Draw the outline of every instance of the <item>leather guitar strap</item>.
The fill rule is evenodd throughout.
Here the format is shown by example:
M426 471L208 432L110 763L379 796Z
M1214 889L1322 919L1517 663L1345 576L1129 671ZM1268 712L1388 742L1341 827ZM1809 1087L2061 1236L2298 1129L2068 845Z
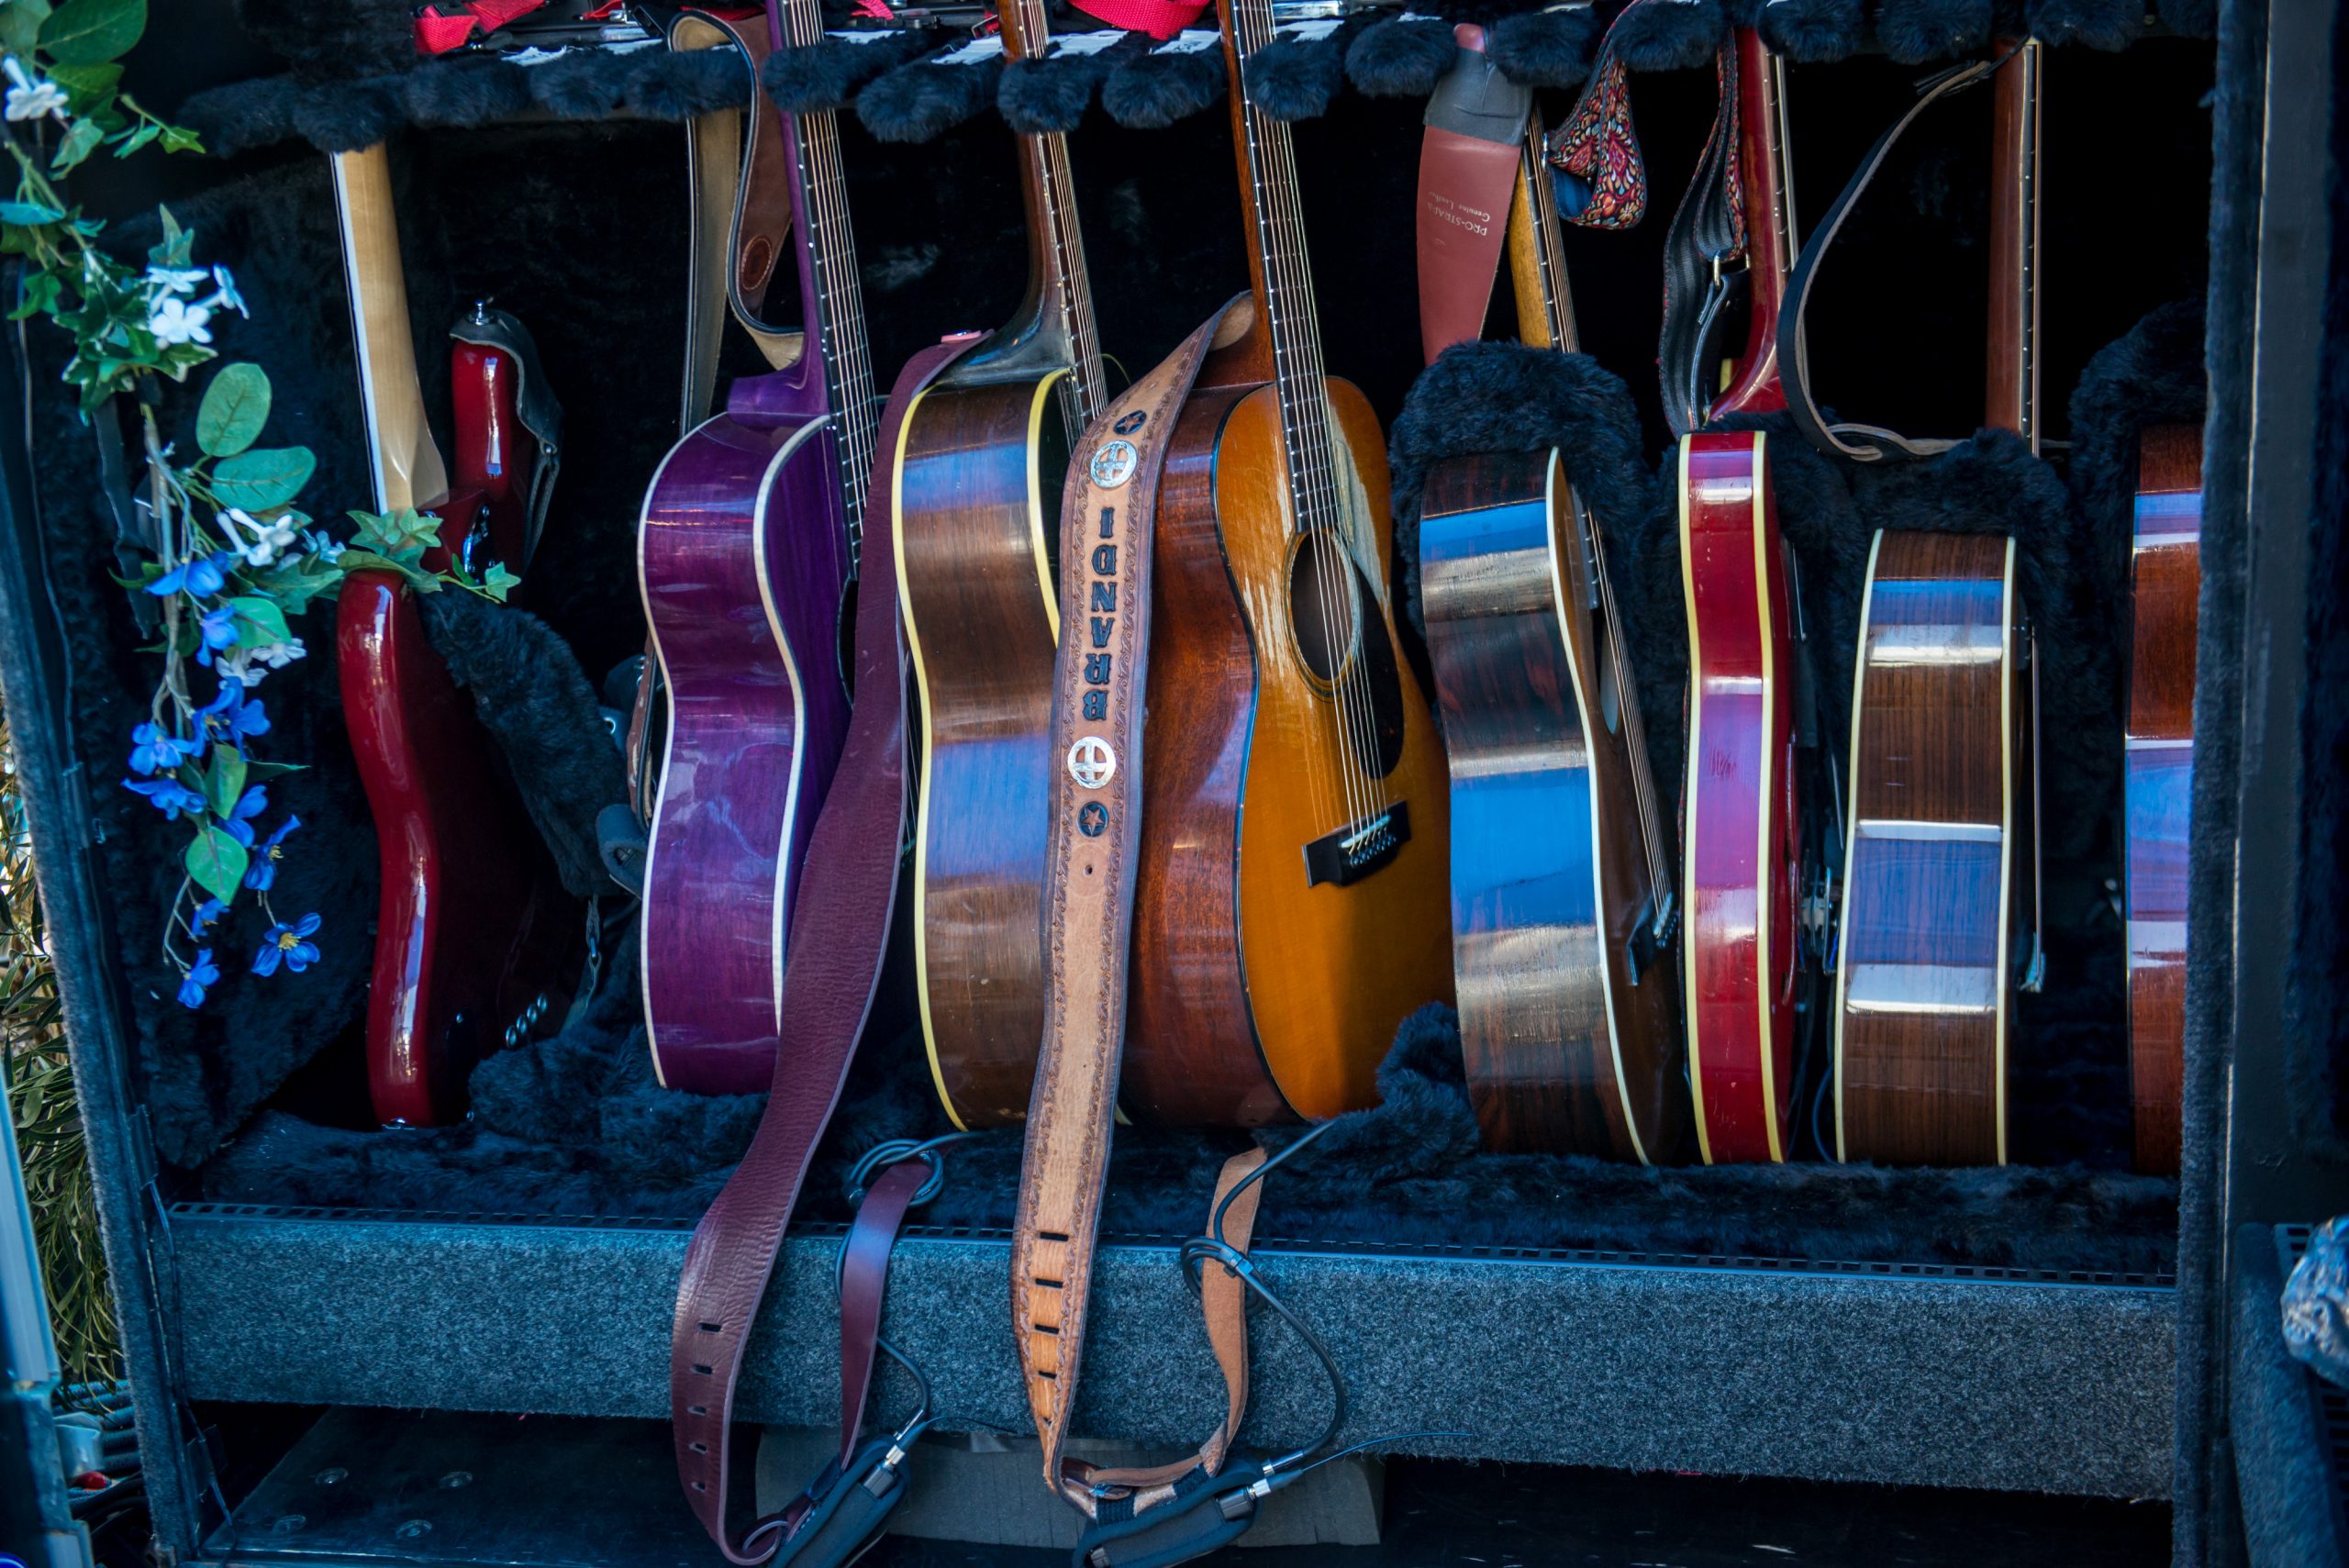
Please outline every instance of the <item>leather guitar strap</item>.
M1056 1486L1077 1379L1123 1038L1131 912L1142 804L1141 766L1155 505L1170 438L1219 328L1245 321L1237 301L1203 324L1174 354L1126 391L1092 423L1068 472L1063 508L1063 636L1056 663L1052 754L1056 758L1045 895L1047 977L1045 1022L1029 1116L1012 1250L1011 1307L1027 1393L1042 1445L1045 1477Z
M1881 168L1893 145L1928 107L1943 98L1990 78L2004 61L2003 56L1958 66L1924 81L1917 102L1878 139L1842 190L1791 269L1778 325L1778 357L1784 388L1797 427L1812 445L1828 456L1854 463L1909 462L1935 455L1957 444L1954 440L1910 439L1877 427L1849 423L1828 424L1815 401L1809 384L1803 323L1809 295L1820 264L1857 201Z
M856 599L855 650L857 701L835 778L805 853L803 891L789 933L781 1001L781 1044L769 1099L749 1151L694 1233L685 1262L672 1334L672 1416L679 1473L691 1507L730 1562L749 1567L773 1557L781 1531L738 1525L749 1500L733 1496L729 1418L745 1347L810 1160L836 1104L882 969L894 908L906 790L903 665L894 572L865 572ZM894 547L891 472L905 411L918 393L976 339L965 336L916 353L896 379L881 428L865 519L867 560L887 561Z
M1701 427L1714 397L1710 379L1719 363L1714 343L1745 273L1742 269L1725 272L1724 265L1746 255L1747 248L1740 161L1739 83L1736 44L1726 41L1717 54L1718 106L1715 121L1688 188L1674 217L1665 244L1665 284L1659 357L1664 417L1675 435L1687 435Z
M1480 339L1507 231L1507 218L1520 176L1531 91L1508 81L1487 59L1482 28L1465 23L1454 28L1458 49L1453 67L1437 87L1426 113L1418 187L1416 256L1424 361L1431 363L1451 344Z
M917 1158L894 1164L873 1182L861 1203L842 1255L841 1286L841 1440L839 1462L844 1469L853 1462L875 1369L881 1315L891 1257L905 1215L934 1168Z

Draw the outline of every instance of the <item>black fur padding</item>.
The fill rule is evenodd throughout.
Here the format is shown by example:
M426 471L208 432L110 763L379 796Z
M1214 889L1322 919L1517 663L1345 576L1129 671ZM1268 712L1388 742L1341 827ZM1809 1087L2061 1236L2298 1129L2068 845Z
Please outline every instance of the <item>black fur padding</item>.
M178 117L203 138L208 150L227 156L298 137L330 153L367 147L406 126L475 127L509 119L535 108L561 119L600 120L621 115L673 120L746 104L752 87L737 54L730 50L667 51L643 49L625 54L577 50L539 66L518 67L497 61L457 59L425 62L395 76L306 84L291 76L271 77L207 90L188 97Z
M1114 68L1102 87L1102 107L1116 122L1134 129L1159 129L1218 106L1226 95L1226 68L1220 48L1181 50L1161 48L1130 59Z
M2116 51L2124 49L2141 35L2145 7L2142 0L2032 0L2027 8L2032 35L2048 44L2079 44L2100 50Z
M1004 65L1000 53L975 63L944 63L952 50L900 66L878 77L856 97L857 116L877 139L892 142L929 141L978 115L994 101Z
M1324 116L1343 85L1345 45L1342 31L1319 39L1281 35L1246 60L1244 70L1249 99L1274 118L1293 122Z
M1374 97L1424 97L1430 95L1454 61L1457 50L1451 24L1435 17L1412 17L1386 18L1363 29L1345 51L1345 74L1357 91Z
M1659 72L1694 68L1710 61L1727 37L1728 18L1719 0L1680 0L1674 4L1639 6L1622 14L1609 37L1625 64L1633 72Z
M2219 0L2156 0L2155 11L2165 24L2182 36L2208 39L2217 37Z
M1891 60L1900 64L1919 64L1977 51L1988 41L1994 18L1991 0L1884 0L1876 18L1876 41Z
M1564 88L1578 87L1588 76L1599 32L1593 11L1586 6L1568 9L1522 12L1499 18L1487 30L1486 52L1496 67L1512 81L1526 86Z
M606 806L628 800L627 776L589 683L567 643L532 614L486 602L469 593L445 590L418 599L427 631L459 686L471 692L476 712L502 752L526 808L552 856L566 891L582 898L613 891L597 847L596 818Z
M1014 132L1028 134L1073 131L1080 124L1107 77L1124 58L1137 51L1141 35L1133 35L1108 49L1090 51L1056 50L1041 58L1018 61L1006 65L996 93L997 107Z
M1756 25L1762 39L1772 49L1796 63L1820 63L1841 60L1854 53L1864 40L1865 24L1861 0L1787 0L1783 3L1763 6Z
M402 71L416 62L415 6L409 0L233 0L238 21L250 37L286 60L301 81L314 82Z
M863 34L855 41L829 35L813 46L779 50L769 55L761 71L761 83L776 106L785 113L805 113L847 106L859 88L881 73L920 55L934 40L918 32Z

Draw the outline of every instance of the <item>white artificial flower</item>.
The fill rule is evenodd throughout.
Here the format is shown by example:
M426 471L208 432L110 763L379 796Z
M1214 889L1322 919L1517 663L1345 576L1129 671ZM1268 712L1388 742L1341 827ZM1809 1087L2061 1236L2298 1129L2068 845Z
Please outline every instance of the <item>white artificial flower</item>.
M204 306L191 306L175 297L165 297L156 304L148 327L160 344L210 343L211 336L206 327L211 312Z
M5 119L13 122L50 117L63 120L67 117L68 95L54 83L28 73L20 61L13 55L0 62L0 68L11 84L5 95Z
M173 269L151 264L145 272L144 280L151 298L158 299L171 295L189 295L198 286L209 280L210 274L204 269Z
M263 523L241 508L232 507L216 515L220 528L248 564L257 569L268 566L294 542L297 531L281 517L276 522ZM243 530L250 530L253 538L247 543Z
M251 651L239 647L222 651L215 657L215 672L219 681L236 680L248 688L259 685L268 673L267 669L253 667Z
M285 641L271 643L251 651L251 657L273 670L283 669L290 663L306 656L306 650L300 638L292 638Z
M339 560L345 547L320 530L310 530L301 536L313 555L330 564Z
M250 313L228 269L224 265L215 265L210 272L216 286L216 292L206 303L209 307L225 307L249 318Z

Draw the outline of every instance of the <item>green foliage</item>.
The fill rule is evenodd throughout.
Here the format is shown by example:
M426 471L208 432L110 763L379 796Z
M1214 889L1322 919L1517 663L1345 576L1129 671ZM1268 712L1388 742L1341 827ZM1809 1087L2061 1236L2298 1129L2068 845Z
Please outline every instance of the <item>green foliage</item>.
M200 450L208 455L225 458L243 453L256 442L272 409L272 388L266 373L257 364L231 363L216 373L200 405L195 435Z
M213 497L224 506L238 506L260 515L291 505L315 473L316 458L309 449L298 446L290 448L242 450L220 460L212 476Z

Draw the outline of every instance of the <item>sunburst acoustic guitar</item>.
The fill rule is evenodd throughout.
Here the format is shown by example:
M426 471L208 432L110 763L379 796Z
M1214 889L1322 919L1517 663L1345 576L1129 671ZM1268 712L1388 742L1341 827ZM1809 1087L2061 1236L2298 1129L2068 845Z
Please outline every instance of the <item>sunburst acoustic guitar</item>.
M1042 908L1052 773L1051 707L1059 613L1055 567L1063 478L1075 440L1107 399L1064 136L1054 132L1016 138L1027 221L1030 288L1015 317L917 397L904 417L895 466L898 595L918 692L922 723L913 878L917 986L933 1083L952 1120L963 1129L1001 1125L1025 1117L1044 1021ZM1008 0L1000 15L1005 52L1014 61L1041 56L1049 43L1042 0Z
M1688 1095L1681 1054L1680 1000L1668 946L1675 923L1674 884L1600 530L1564 475L1556 450L1451 459L1431 467L1422 493L1420 586L1451 773L1451 878L1454 975L1469 1089L1489 1147L1591 1153L1649 1163L1673 1160L1687 1129ZM1507 241L1523 340L1571 353L1577 344L1539 115L1531 114Z
M1150 720L1121 1105L1136 1120L1251 1126L1293 1115L1319 1118L1374 1100L1375 1067L1405 1015L1452 992L1447 910L1448 803L1443 763L1425 699L1399 660L1386 564L1392 548L1383 435L1361 394L1325 373L1289 128L1248 100L1244 63L1274 38L1269 0L1224 0L1222 19L1255 312L1246 335L1210 357L1170 439L1157 510L1156 604L1148 689Z

